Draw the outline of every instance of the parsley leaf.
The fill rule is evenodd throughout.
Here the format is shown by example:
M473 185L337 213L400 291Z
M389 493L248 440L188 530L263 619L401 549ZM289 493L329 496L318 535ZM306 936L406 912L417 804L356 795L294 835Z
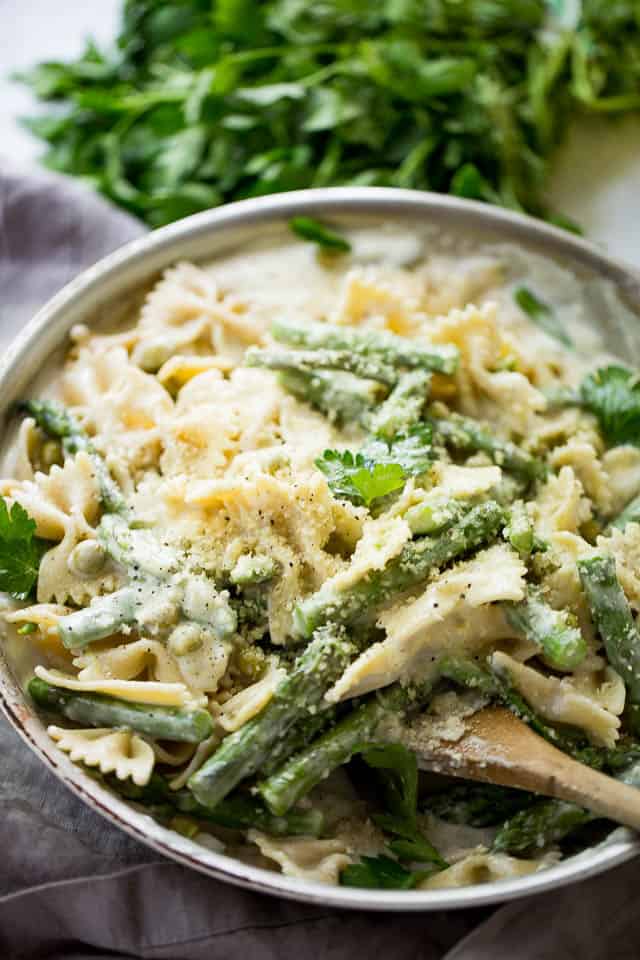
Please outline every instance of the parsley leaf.
M316 464L328 479L330 489L338 497L347 499L356 504L364 503L367 507L375 500L401 488L405 481L405 474L400 464L370 464L361 453L354 454L349 451L325 450L321 458L316 459Z
M388 814L374 814L372 819L379 828L395 837L388 845L390 850L401 860L430 863L443 870L449 865L421 831L413 820L406 819Z
M429 863L433 869L444 869L449 865L418 827L417 820L418 776L417 758L414 752L399 744L389 743L371 746L362 752L363 759L369 767L375 770L384 793L386 805L390 813L374 814L373 820L380 829L393 836L388 845L390 851L400 860ZM377 878L381 886L389 877L386 869L387 865L383 862L382 866L366 864L370 880ZM393 868L389 868L396 881L409 883L408 878L402 876Z
M42 555L46 547L42 541L35 538L36 523L18 503L14 503L9 512L6 500L0 497L0 590L20 600L27 600L37 580L39 566Z
M597 417L603 436L610 445L632 444L640 447L640 381L639 374L619 365L610 365L599 369L585 377L579 388L579 403Z
M340 876L340 884L344 886L361 887L376 889L412 889L421 878L421 874L408 870L395 860L384 855L380 855L376 857L363 856L359 863L349 865L342 872Z
M363 758L367 765L380 772L388 809L397 817L414 822L416 817L418 781L417 759L415 753L402 745L389 743L368 748L363 754Z
M330 489L337 497L347 499L356 505L363 504L368 507L376 500L402 489L407 478L422 474L430 468L433 459L431 443L432 433L429 425L418 425L405 434L398 435L389 441L377 436L369 440L360 452L325 450L322 456L315 461L316 465L327 477Z
M319 247L336 252L350 252L351 244L338 233L328 228L318 221L309 217L299 216L290 220L289 224L291 231L303 239L316 243Z
M568 120L576 111L598 113L637 110L640 27L635 0L584 0L578 20L566 25L545 0L390 0L384 4L355 0L215 0L129 0L123 7L119 37L104 54L91 44L75 62L44 62L22 77L42 99L63 101L48 113L30 121L30 129L49 144L44 162L53 169L77 176L154 226L217 204L287 190L335 185L398 186L454 193L552 218L545 199L550 164Z
M380 435L368 441L361 451L366 460L382 463L396 463L401 466L406 476L417 476L428 471L433 461L432 442L432 427L428 424L419 424L410 428L406 433L399 434L388 440Z
M517 304L531 319L534 323L550 336L569 348L573 348L575 346L573 341L550 306L541 300L528 287L519 287L514 292L514 299Z

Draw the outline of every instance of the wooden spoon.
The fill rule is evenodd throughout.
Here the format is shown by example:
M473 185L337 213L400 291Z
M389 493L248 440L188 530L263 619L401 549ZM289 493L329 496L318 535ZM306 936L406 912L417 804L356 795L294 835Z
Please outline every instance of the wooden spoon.
M597 814L640 831L640 791L592 769L571 758L539 736L507 709L499 707L486 707L465 721L466 731L458 741L442 741L421 745L419 752L419 766L425 770L522 789L574 803Z

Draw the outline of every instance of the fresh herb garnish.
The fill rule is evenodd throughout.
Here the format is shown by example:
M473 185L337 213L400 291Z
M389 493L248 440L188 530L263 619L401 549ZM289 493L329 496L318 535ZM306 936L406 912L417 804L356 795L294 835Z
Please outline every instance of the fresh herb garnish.
M418 827L413 819L408 819L387 814L374 814L372 818L376 825L385 832L393 835L394 839L389 842L388 847L399 859L411 862L418 862L431 863L440 869L446 869L449 865Z
M402 745L390 743L368 747L361 755L368 766L375 770L381 782L387 807L391 813L373 815L374 823L394 837L388 844L389 850L400 860L429 863L431 867L424 871L412 871L388 856L362 857L359 863L350 865L342 872L340 881L342 885L384 889L409 889L436 870L443 869L449 866L420 830L416 823L418 775L416 755Z
M400 744L389 743L368 748L363 754L363 758L369 767L377 771L382 781L387 807L396 817L411 821L415 820L417 808L418 773L415 753Z
M361 453L354 454L349 451L325 450L322 456L315 461L317 466L327 477L330 489L339 498L347 499L353 503L369 506L375 500L401 489L405 481L405 473L399 464L370 463Z
M428 797L425 806L429 813L447 822L481 828L499 825L524 808L533 805L536 796L524 791L492 784L476 783L457 784L442 792Z
M0 590L20 600L26 600L30 595L37 580L40 561L46 546L42 541L35 537L36 524L20 504L15 502L9 510L5 499L0 498Z
M316 465L327 477L330 489L337 497L347 499L356 504L371 505L373 501L401 490L408 477L420 475L429 469L433 458L431 444L432 431L428 425L421 425L412 428L405 434L398 435L388 441L380 437L371 438L358 454L347 451L325 450L322 456L315 461Z
M395 860L384 855L380 855L376 857L363 856L359 863L348 865L340 874L340 884L344 886L378 889L412 889L423 875L419 873L408 870Z
M347 252L351 251L351 245L346 239L336 232L328 228L317 220L309 217L300 216L290 219L289 224L291 231L303 239L314 243L325 250L337 252Z
M553 19L546 0L507 0L503 4L448 0L420 3L415 0L374 4L356 0L326 0L318 5L294 0L219 0L214 5L197 0L127 0L114 53L101 53L92 43L76 62L44 62L22 77L42 99L63 101L63 109L28 121L30 130L50 144L45 163L55 170L74 174L155 226L223 202L299 188L335 185L384 185L448 192L552 217L543 198L551 159L575 110L614 113L639 109L638 74L640 27L634 2L583 1L577 23L569 28Z
M569 348L575 347L573 341L550 306L538 298L529 288L519 287L514 292L514 299L517 304L531 319L534 323L550 336Z
M581 405L595 415L605 440L611 445L632 444L640 447L640 379L638 373L617 365L610 365L599 369L585 377L579 388L579 401Z

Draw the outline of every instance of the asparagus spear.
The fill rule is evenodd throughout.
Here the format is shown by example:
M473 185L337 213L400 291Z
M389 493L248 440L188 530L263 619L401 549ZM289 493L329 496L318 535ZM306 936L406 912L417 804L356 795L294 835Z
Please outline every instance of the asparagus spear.
M273 745L282 740L290 729L299 721L316 714L321 707L324 694L340 675L356 652L356 647L347 639L343 630L330 626L316 631L312 641L294 663L290 673L278 685L271 700L259 714L225 739L213 755L190 779L188 785L200 803L213 807L242 780L257 772L268 758Z
M311 373L298 370L281 372L279 376L279 381L283 388L301 400L311 404L331 419L339 423L358 422L377 402L379 387L372 381L359 379L341 372L328 372L318 371Z
M166 780L154 772L148 784L140 787L130 781L119 781L114 777L104 778L111 787L127 799L150 808L150 812L161 816L175 812L213 823L226 829L244 830L254 828L274 836L290 836L297 835L320 836L323 828L323 815L318 809L290 810L286 816L274 816L257 800L247 795L235 793L221 801L213 808L200 804L188 789L172 790Z
M438 671L440 676L468 689L475 690L490 698L498 698L501 688L497 679L491 672L472 660L462 657L456 657L448 656L441 659L438 664Z
M494 839L493 851L522 856L539 851L561 840L578 827L595 819L593 814L573 804L553 799L541 799L528 808L517 813L503 825Z
M281 768L289 758L301 751L318 737L328 728L333 725L337 717L337 710L335 706L329 707L323 707L313 715L309 715L296 723L287 733L286 738L274 744L265 762L261 765L260 772L265 778L269 778Z
M503 787L494 784L474 783L460 783L442 792L428 797L424 807L426 811L448 822L480 828L498 825L522 810L531 806L535 800L535 796L526 791Z
M511 626L538 646L551 666L561 670L574 670L583 660L587 653L587 646L579 628L575 616L567 611L558 611L551 608L537 592L530 590L525 598L520 603L503 603L507 619Z
M459 502L433 493L427 495L424 500L409 508L403 516L414 535L436 534L441 532L464 513L464 506Z
M423 370L415 370L402 374L399 378L397 384L383 403L370 415L367 425L369 429L373 434L390 439L400 433L404 433L411 427L420 421L423 409L428 397L430 387L431 377L429 373Z
M113 479L103 458L98 452L86 432L80 424L69 412L50 401L29 400L22 403L19 407L34 419L38 427L49 436L61 442L64 451L72 455L82 451L86 452L91 459L100 489L102 505L107 512L126 514L128 508L124 497L117 484Z
M535 539L533 525L525 504L522 500L517 500L510 506L508 523L505 532L510 544L521 556L526 557L531 553L534 547Z
M274 370L312 373L316 370L338 370L350 373L357 377L377 381L388 386L393 386L399 378L395 368L374 356L369 356L346 350L319 349L315 350L294 350L261 349L251 346L245 354L244 363L250 367L261 367Z
M124 626L135 624L137 608L137 594L135 588L128 586L108 595L92 599L89 606L60 618L58 622L58 634L65 647L72 650L79 650L92 643L113 635Z
M350 760L353 755L368 746L380 723L388 713L396 715L405 711L412 705L423 705L431 692L431 685L426 690L407 689L397 683L388 688L372 695L318 739L294 756L270 777L258 785L258 791L273 814L283 814L332 771Z
M202 574L177 575L185 559L169 548L162 545L149 531L132 529L120 515L107 514L102 519L99 529L99 537L108 553L130 573L129 585L111 594L93 599L89 606L61 618L58 623L58 632L65 646L73 650L78 650L98 640L112 635L124 626L136 624L146 605L155 601L171 605L187 619L211 630L218 639L224 639L232 635L237 625L237 619L226 594L218 591L214 583Z
M206 710L189 710L135 703L99 694L80 693L53 686L35 676L29 682L27 690L37 706L65 717L77 723L94 727L126 727L155 738L196 743L205 739L213 733L213 720Z
M451 414L447 417L432 417L428 418L436 435L439 435L445 444L460 452L484 452L498 465L520 476L530 482L544 478L546 474L546 467L543 462L530 455L512 442L499 439L491 431L472 419L463 417L457 414Z
M640 523L640 494L629 502L621 512L612 520L607 529L607 533L612 529L618 529L623 530L630 523Z
M447 526L437 537L427 537L409 542L398 556L392 560L381 570L371 570L362 579L341 592L331 581L327 581L318 591L301 602L296 609L294 619L296 633L308 638L318 626L331 622L343 624L363 623L375 618L378 608L392 598L424 580L434 570L480 546L497 533L504 520L503 510L494 502L488 501L471 508L461 517Z
M303 325L291 320L277 320L270 330L276 340L293 346L311 349L325 349L347 351L367 356L376 356L390 364L411 369L419 368L452 375L457 368L460 353L453 344L421 346L418 342L383 331L357 330L352 327L332 325L327 323L307 323Z
M576 346L555 312L548 304L541 300L529 288L519 287L514 292L514 299L520 308L531 318L534 323L550 336L558 341L571 350Z
M169 547L161 544L151 531L144 529L132 529L124 518L116 514L106 514L102 517L98 530L99 538L108 554L135 577L146 574L158 579L167 578L183 567L185 558Z
M608 660L623 679L628 692L629 701L633 704L640 704L640 637L628 602L617 578L615 560L611 555L598 554L578 560L577 565L582 586L586 594L593 620L604 644Z

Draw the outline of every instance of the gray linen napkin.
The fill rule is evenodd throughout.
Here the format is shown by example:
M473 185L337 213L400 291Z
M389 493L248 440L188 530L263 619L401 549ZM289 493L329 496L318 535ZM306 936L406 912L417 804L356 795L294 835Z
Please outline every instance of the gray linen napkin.
M344 960L376 953L388 960L514 960L571 960L578 955L585 960L637 958L640 918L632 901L640 876L636 862L563 891L516 902L494 911L487 909L417 915L356 913L293 903L235 888L170 863L104 821L64 789L0 717L0 957L10 960L106 960L113 957L195 960L225 956L225 960L301 957ZM144 227L72 181L37 172L26 174L0 166L0 348L5 345L39 305L81 270L118 245L143 233Z

